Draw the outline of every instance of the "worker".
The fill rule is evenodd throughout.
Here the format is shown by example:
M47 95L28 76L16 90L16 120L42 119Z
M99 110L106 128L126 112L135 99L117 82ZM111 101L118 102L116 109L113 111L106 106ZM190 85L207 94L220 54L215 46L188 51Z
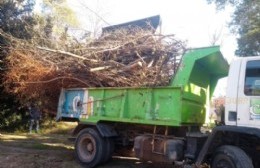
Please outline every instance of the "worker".
M41 118L41 112L39 108L36 103L31 103L31 106L30 104L28 108L30 115L30 120L29 133L32 133L33 126L35 125L35 129L36 133L38 133L40 128L39 123L39 122Z

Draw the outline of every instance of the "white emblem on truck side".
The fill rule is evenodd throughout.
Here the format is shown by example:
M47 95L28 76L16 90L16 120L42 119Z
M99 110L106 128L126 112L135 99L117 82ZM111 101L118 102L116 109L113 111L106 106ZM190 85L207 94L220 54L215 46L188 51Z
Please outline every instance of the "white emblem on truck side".
M75 113L80 109L78 109L81 105L80 95L79 94L73 98L72 107L74 113Z

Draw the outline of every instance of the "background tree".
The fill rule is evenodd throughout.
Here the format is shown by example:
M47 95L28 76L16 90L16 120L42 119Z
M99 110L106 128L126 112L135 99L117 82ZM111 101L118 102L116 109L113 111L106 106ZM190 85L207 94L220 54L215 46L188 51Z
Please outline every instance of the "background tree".
M68 26L77 25L77 20L72 10L67 5L66 0L43 0L43 4L41 5L42 13L38 10L34 10L35 0L1 0L0 3L0 129L4 129L9 128L13 129L25 128L27 124L27 114L26 103L20 104L14 95L5 92L2 85L3 81L3 75L6 71L6 63L5 58L9 55L9 47L16 45L10 39L5 37L5 34L9 34L13 38L22 39L35 46L55 48L55 47L60 48L69 42L66 39ZM31 99L29 95L25 102Z
M3 0L1 1L0 2L0 26L3 31L12 35L15 37L23 39L28 39L32 38L32 34L31 30L32 28L36 23L36 21L32 15L32 10L34 5L34 1L30 0Z
M221 10L224 9L227 5L231 5L235 8L230 25L233 32L238 34L239 36L237 40L238 48L236 51L236 55L241 56L245 56L260 55L260 1L258 0L206 0L210 3L215 3L217 7L217 9Z
M41 15L46 18L47 23L45 29L45 33L47 29L48 26L50 29L51 27L54 38L59 38L65 36L63 35L67 33L69 27L77 27L79 24L76 16L73 10L70 8L69 7L67 3L67 0L43 0L42 6L41 4L42 10Z
M34 4L34 1L30 0L3 0L1 1L0 2L0 25L1 31L2 31L11 35L14 37L22 39L31 39L33 36L33 28L37 23L36 19L35 18L32 13L33 8ZM3 60L6 55L8 51L8 47L9 41L1 35L0 36L0 60L3 61Z
M1 35L1 31L7 33L17 38L29 40L32 39L34 31L32 31L34 26L37 22L34 17L32 13L33 7L35 2L31 0L2 0L0 3L0 62L0 128L11 128L15 129L22 125L23 127L26 125L22 124L26 119L26 110L22 108L18 102L16 102L15 97L5 92L2 86L1 87L2 81L2 75L5 70L5 63L4 59L8 54L8 49L10 41L5 38Z

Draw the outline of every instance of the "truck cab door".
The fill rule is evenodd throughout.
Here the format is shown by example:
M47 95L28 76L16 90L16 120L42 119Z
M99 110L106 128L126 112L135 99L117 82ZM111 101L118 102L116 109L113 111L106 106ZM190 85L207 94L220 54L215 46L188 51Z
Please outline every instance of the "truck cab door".
M253 127L260 128L260 57L250 57L243 59L243 60L241 64L239 82L238 92L237 103L237 125L240 126Z

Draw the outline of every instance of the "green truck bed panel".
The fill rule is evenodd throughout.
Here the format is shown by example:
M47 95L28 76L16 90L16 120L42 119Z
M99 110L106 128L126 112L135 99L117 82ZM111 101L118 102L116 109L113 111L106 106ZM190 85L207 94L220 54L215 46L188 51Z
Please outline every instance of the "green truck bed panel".
M181 93L180 88L127 88L123 89L101 89L103 90L89 89L88 91L90 97L93 97L94 103L92 104L93 108L93 116L98 117L102 117L111 121L119 121L118 120L125 122L137 122L137 123L141 121L145 123L149 124L150 121L157 121L174 123L174 125L179 124L181 120L179 114L180 108L181 99L180 101ZM91 117L87 120L91 121ZM178 104L173 103L178 101ZM84 121L84 119L81 120Z

